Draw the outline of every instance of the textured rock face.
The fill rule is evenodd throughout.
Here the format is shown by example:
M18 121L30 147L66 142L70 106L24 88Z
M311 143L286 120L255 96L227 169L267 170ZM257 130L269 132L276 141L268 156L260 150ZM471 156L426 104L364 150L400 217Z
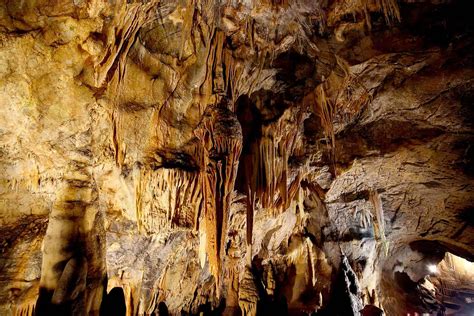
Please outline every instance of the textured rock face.
M171 1L108 1L88 0L24 1L2 0L0 6L0 315L178 315L182 314L267 315L366 315L438 312L445 308L439 295L426 290L431 266L439 263L447 252L474 261L473 84L474 80L472 22L466 0L422 1L395 0ZM466 300L462 311L473 309L472 300ZM473 283L465 282L466 291L474 291ZM474 277L464 270L463 280ZM433 282L437 294L442 283Z

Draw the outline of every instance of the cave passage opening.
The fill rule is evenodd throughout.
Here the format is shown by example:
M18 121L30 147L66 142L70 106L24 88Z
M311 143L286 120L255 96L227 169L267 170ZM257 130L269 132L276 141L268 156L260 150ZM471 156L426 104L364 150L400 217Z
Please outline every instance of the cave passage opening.
M447 251L444 257L438 264L427 265L427 269L430 273L429 277L429 281L433 286L433 290L436 298L442 305L445 309L445 315L474 315L474 263Z

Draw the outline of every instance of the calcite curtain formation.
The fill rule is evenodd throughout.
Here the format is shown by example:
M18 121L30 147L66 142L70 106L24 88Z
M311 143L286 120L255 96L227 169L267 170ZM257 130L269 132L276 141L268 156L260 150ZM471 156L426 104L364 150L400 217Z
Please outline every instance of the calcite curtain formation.
M341 315L472 314L474 294L468 260L474 260L473 83L473 21L467 8L471 0L163 0L0 0L0 315Z

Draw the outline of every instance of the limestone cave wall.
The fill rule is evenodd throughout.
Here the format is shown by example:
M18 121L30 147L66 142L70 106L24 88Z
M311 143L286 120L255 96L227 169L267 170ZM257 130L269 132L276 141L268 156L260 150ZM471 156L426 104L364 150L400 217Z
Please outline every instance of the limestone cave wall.
M0 315L317 315L405 315L410 312L469 316L474 310L474 283L467 282L465 303L446 307L437 290L429 291L431 267L452 255L474 261L474 115L473 21L468 0L49 0L0 0Z

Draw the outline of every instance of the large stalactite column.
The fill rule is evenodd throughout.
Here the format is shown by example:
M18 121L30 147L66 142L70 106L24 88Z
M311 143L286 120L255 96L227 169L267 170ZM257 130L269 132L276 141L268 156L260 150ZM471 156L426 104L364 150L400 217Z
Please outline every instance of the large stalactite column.
M231 201L231 194L234 188L240 154L242 147L242 132L241 127L235 114L229 110L228 103L225 99L217 105L210 106L206 109L201 122L195 131L204 148L202 178L204 183L205 199L204 220L199 229L205 233L205 248L209 261L211 272L216 279L216 283L218 294L220 286L221 262L224 255L224 245Z
M103 291L103 283L105 279L105 244L103 226L103 219L96 205L97 193L89 171L87 167L83 167L84 161L73 161L71 169L64 176L59 187L58 196L51 210L48 226L43 244L43 254L41 272L40 291L36 306L36 315L98 315Z

